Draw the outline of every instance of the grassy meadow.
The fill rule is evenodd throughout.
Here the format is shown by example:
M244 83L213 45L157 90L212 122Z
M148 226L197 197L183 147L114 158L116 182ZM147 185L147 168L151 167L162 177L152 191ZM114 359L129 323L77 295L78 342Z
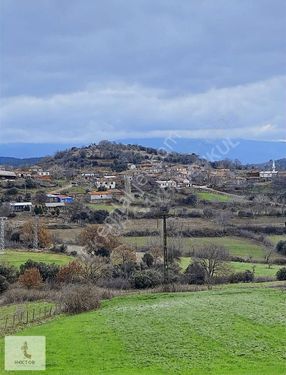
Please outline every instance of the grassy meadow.
M48 264L54 263L59 265L63 265L71 261L72 259L71 257L64 254L60 254L44 252L21 251L11 250L7 249L4 254L0 254L0 262L7 263L13 265L18 268L19 268L21 264L25 263L26 261L30 259L34 261L39 262L50 263Z
M200 248L205 245L212 244L223 246L228 250L231 255L235 256L239 256L247 259L251 257L251 258L259 261L264 259L266 253L264 247L260 244L250 240L236 237L194 237L192 238L184 238L184 251L186 254L191 251ZM124 240L129 243L139 248L147 245L153 242L155 237L125 237ZM272 256L276 256L275 252ZM160 241L159 237L157 240Z
M286 318L285 313L286 293L279 288L269 288L255 284L250 287L237 285L206 291L191 293L181 293L147 294L123 296L104 302L99 310L72 316L59 317L42 325L24 329L18 335L45 335L47 344L47 367L46 374L57 375L73 374L82 375L88 374L101 375L206 375L285 375ZM0 338L0 374L5 374L3 361L4 339ZM8 372L12 375L17 372Z
M275 277L276 274L279 269L284 266L278 265L273 265L269 268L267 264L260 263L240 262L229 262L230 267L231 271L236 272L242 272L246 270L254 271L255 272L255 276L260 277ZM184 271L191 262L191 258L189 257L182 257L180 260L180 265Z
M210 192L200 192L196 193L197 197L201 200L215 202L229 202L233 200L230 196L222 194Z

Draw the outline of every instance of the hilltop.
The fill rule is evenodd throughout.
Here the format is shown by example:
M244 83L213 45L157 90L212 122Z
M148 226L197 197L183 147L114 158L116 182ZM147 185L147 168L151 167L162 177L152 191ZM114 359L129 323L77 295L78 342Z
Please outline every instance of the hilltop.
M202 161L196 154L181 154L177 152L168 152L168 148L158 150L154 148L130 144L126 145L119 143L106 141L102 141L97 144L93 144L83 147L75 147L62 151L57 152L53 157L43 158L42 163L45 167L60 166L66 168L72 168L77 169L81 168L100 167L110 168L114 171L120 172L128 168L128 164L132 164L136 165L144 162L153 161L161 162L160 161L175 163L191 164L195 162Z

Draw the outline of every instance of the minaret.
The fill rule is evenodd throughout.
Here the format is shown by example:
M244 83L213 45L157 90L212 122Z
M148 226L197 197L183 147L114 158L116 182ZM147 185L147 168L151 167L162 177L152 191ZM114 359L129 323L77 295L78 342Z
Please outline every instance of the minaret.
M272 172L275 173L276 173L276 169L275 160L273 160L272 167Z

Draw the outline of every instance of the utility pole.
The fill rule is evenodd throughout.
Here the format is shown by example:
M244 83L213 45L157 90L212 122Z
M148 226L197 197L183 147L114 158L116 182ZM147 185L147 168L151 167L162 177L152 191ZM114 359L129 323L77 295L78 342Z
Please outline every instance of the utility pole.
M164 284L168 284L169 279L168 270L168 258L167 239L167 224L166 213L164 213L163 216L163 250L164 268Z
M33 248L36 250L38 250L39 245L38 241L39 242L38 238L39 222L39 217L37 216L35 216L35 219L33 225L34 238L33 239Z
M3 254L5 249L5 222L7 219L7 217L0 217L0 254Z
M161 208L161 214L163 221L163 227L162 225L163 233L163 259L164 265L163 263L164 271L163 269L164 280L164 284L168 284L169 280L169 263L168 256L167 237L167 222L168 208L166 205L162 205Z

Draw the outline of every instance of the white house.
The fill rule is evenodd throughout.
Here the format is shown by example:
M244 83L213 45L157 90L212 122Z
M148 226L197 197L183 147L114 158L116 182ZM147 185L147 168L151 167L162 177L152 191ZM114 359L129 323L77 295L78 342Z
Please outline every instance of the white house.
M159 186L161 188L175 188L177 185L176 181L172 180L157 180L156 182Z
M90 201L90 202L94 203L98 203L102 201L111 201L113 198L112 192L108 191L101 191L103 192L94 191L89 193Z
M103 178L105 179L100 179L95 182L95 186L98 188L105 188L109 190L110 189L114 189L116 188L116 184L115 180L114 180L107 178Z
M259 174L260 178L272 178L277 176L278 175L278 171L276 171L275 161L273 161L272 166L272 170L270 171L261 171Z
M25 212L23 211L31 212L32 210L32 203L30 202L11 202L9 205L12 212Z

